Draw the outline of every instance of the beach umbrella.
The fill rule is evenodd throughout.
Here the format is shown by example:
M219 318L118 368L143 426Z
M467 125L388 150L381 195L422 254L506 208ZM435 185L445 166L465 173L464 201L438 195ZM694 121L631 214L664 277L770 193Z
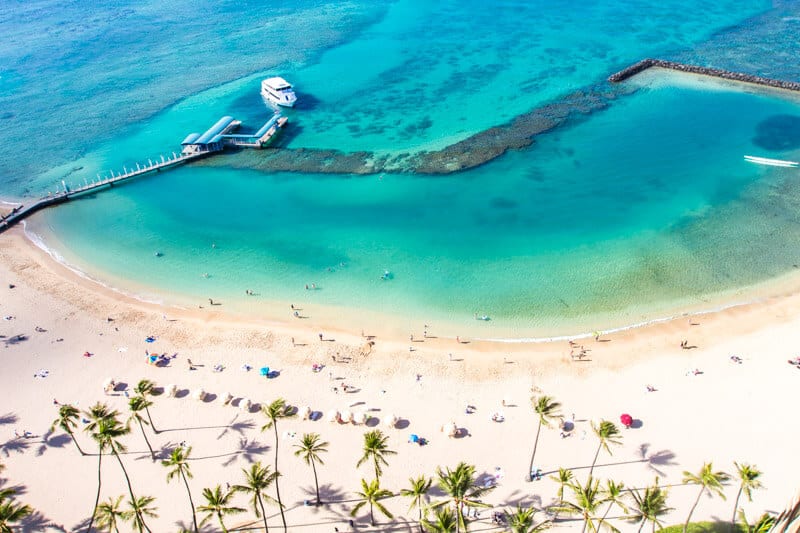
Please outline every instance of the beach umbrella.
M309 406L305 406L301 408L299 412L303 420L307 420L310 416L312 411L310 407Z
M168 384L165 390L168 398L169 397L175 397L177 392L177 386L174 384L170 384L169 386Z
M242 398L239 403L239 406L240 410L244 411L249 412L252 406L252 405L251 401L247 398Z
M362 425L367 423L368 417L367 413L364 411L360 411L355 414L355 415L353 423L356 424L360 424Z
M260 375L266 377L268 377L270 372L270 368L266 366L260 368Z
M199 388L193 393L193 399L200 401L204 400L206 394L204 390L205 389Z
M332 409L327 413L326 420L329 422L338 422L340 418L340 414L338 410L334 409Z
M348 423L352 421L353 417L352 413L347 410L345 410L341 412L341 422L344 423Z
M458 435L458 428L455 422L449 422L442 427L442 431L447 433L449 437L454 437Z
M103 383L103 389L105 393L109 392L115 388L116 384L115 380L112 378L107 378Z
M620 421L627 429L631 426L633 422L633 417L629 414L625 413L620 416Z
M411 434L408 442L417 443L419 442L419 438L418 435L414 434Z
M387 414L383 419L383 425L387 427L388 428L394 428L397 422L397 418L393 415L391 414Z

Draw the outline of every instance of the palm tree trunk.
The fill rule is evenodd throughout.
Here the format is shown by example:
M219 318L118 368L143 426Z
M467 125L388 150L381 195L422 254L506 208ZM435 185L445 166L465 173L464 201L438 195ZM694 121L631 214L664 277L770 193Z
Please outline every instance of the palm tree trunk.
M590 468L589 477L591 477L593 472L593 469L599 456L600 451L602 447L602 440L598 446L594 459Z
M373 510L373 505L372 501L369 502L370 508L370 522L373 528L374 526L375 528L375 524Z
M161 432L157 430L154 425L150 414L149 409L146 405L145 410L152 429L156 435L157 434Z
M194 533L198 533L198 527L196 519L196 512L191 493L190 489L188 485L188 481L182 469L181 471L181 475L186 487L189 499L193 517Z
M379 467L377 455L373 454L374 464L375 471L376 481L379 481Z
M741 485L737 493L733 510L733 515L732 517L730 531L733 533L735 529L735 524L736 514L738 506L738 503L742 492L742 488Z
M265 533L269 531L268 529L266 513L261 495L260 488L259 490L256 494L256 496L260 506L264 524L265 528Z
M693 505L690 510L690 512L683 527L683 533L686 533L691 517L706 487L703 485Z
M101 489L101 471L102 453L102 449L100 449L100 453L98 455L98 477L97 492L94 507L87 530L87 533L91 533L99 501Z
M225 526L222 519L222 514L219 512L217 512L218 519L220 523L223 533L228 533L228 531Z
M316 497L316 505L318 506L321 504L320 497L317 474L313 457L312 457L310 462L311 462L313 474L314 474L315 483Z
M75 437L73 433L73 432L70 431L68 432L73 442L79 451L82 456L86 456L87 454L82 450Z
M112 443L111 448L113 454L117 459L125 477L127 485L131 499L131 503L135 502L135 497L132 490L132 486L128 474L114 445ZM141 523L148 532L148 533L152 533L148 526L147 526L142 515L137 509L136 514L138 516Z
M287 526L284 512L279 489L279 478L280 476L278 468L278 445L279 443L277 427L277 421L273 421L273 426L275 437L275 471L277 475L275 478L276 493L283 526L284 533L287 531Z
M538 442L542 423L540 418L539 424L537 430L534 446L530 461L527 478L525 479L532 480L533 477L532 474L534 463L535 454L538 446Z
M602 525L604 523L606 518L614 504L614 503L615 502L611 501L603 516L598 524L598 527Z
M155 462L156 458L153 450L151 445L150 444L143 427L142 421L137 418L137 421L139 425L145 441L147 445L150 452L152 461Z

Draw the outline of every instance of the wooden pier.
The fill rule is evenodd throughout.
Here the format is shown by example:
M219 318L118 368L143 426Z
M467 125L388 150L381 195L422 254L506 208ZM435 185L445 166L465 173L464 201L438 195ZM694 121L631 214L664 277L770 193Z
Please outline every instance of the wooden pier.
M150 160L147 165L137 164L135 170L126 168L122 172L115 175L113 170L109 177L90 182L87 180L82 186L71 188L62 180L62 190L41 198L33 203L14 208L10 214L0 220L0 234L4 231L38 211L45 208L66 202L78 196L106 188L110 188L121 183L149 173L161 171L207 155L205 152L200 154L182 155L173 154L172 158L166 158L162 155L160 160L154 161Z
M160 159L155 161L149 160L147 165L136 164L136 170L124 168L122 172L115 175L113 170L109 177L102 177L98 175L95 181L84 180L83 186L70 187L62 179L62 189L28 205L16 206L8 216L0 218L0 234L41 209L60 204L87 193L98 191L152 172L158 172L203 157L222 152L227 146L261 149L272 140L287 122L287 118L276 113L256 132L249 134L233 134L242 123L229 116L223 117L203 134L192 133L181 143L183 148L180 155L173 152L171 158L166 158L162 155Z

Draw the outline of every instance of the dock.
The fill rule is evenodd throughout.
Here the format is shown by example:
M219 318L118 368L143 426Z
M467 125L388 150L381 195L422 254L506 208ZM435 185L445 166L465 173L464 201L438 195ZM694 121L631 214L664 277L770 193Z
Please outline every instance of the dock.
M115 174L113 170L106 176L98 175L91 180L84 178L83 184L75 186L62 180L61 187L57 187L56 191L29 204L17 206L6 216L0 217L0 234L40 210L66 202L79 196L107 189L142 176L167 170L200 158L223 152L227 147L260 149L267 145L287 122L287 118L276 113L260 128L252 133L235 133L241 126L241 122L230 116L222 117L203 134L193 133L187 136L181 144L183 149L179 155L174 152L170 157L161 156L155 161L150 159L147 164L136 163L136 169L124 167L122 171Z

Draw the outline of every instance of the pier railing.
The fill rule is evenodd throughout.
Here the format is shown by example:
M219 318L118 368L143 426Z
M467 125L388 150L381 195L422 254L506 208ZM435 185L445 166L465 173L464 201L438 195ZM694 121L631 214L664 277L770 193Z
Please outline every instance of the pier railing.
M62 189L43 197L31 204L19 206L13 209L11 213L0 220L0 233L6 230L36 212L47 207L65 202L77 196L108 187L112 187L117 184L152 172L156 172L208 155L204 153L185 155L180 155L173 153L171 157L162 156L156 160L149 160L146 165L137 163L135 169L124 167L122 172L116 174L112 170L109 176L103 177L98 174L96 180L91 181L84 179L83 185L75 186L69 185L62 179Z

